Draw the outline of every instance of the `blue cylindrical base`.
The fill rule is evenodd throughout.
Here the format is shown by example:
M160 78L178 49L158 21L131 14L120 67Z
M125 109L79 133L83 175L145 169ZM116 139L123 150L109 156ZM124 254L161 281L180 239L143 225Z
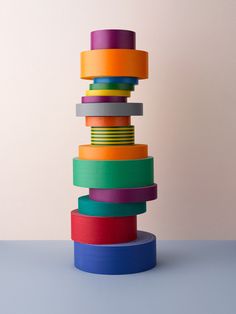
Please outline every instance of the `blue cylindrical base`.
M137 238L135 241L120 244L110 245L99 245L83 244L78 242L74 242L74 257L75 267L87 272L99 274L110 274L112 275L137 273L148 270L156 266L156 238L153 234L146 232L138 231Z

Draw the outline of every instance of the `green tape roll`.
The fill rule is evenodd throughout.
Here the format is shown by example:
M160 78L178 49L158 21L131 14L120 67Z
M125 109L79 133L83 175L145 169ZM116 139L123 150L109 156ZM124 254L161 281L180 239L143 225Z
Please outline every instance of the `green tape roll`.
M75 186L90 188L127 188L148 186L154 184L153 171L154 173L153 164L153 157L148 157L143 159L123 160L85 160L77 158L73 158L73 182Z
M134 216L146 212L146 202L132 203L119 203L101 202L95 201L90 199L88 195L77 198L79 199L78 200L78 209L79 213L86 215L92 216L103 217L115 217L130 216Z
M134 91L134 85L125 83L93 83L95 84L90 84L90 90L125 90Z

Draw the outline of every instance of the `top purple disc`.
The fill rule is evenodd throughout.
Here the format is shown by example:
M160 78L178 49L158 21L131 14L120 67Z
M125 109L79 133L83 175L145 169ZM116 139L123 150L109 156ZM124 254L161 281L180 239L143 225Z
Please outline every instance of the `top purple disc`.
M134 43L136 42L135 37L135 32L127 30L110 29L106 29L104 30L98 30L91 32L91 50L100 49L135 49L136 44Z

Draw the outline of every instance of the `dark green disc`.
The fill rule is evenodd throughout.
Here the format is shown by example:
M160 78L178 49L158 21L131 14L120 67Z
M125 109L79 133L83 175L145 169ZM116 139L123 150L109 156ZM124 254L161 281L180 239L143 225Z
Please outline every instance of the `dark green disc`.
M82 214L91 216L106 217L113 217L130 216L134 216L146 212L146 202L132 203L119 203L101 202L95 201L91 199L90 199L88 195L77 198L79 199L78 200L78 211Z
M126 83L93 83L95 84L90 84L90 90L125 90L134 91L134 85Z

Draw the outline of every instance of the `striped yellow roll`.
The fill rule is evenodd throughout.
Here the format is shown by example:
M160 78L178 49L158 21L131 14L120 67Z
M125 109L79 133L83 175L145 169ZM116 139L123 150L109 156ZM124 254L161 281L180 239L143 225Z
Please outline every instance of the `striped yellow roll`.
M134 144L134 126L129 126L108 127L91 127L91 144L94 145L129 145Z

